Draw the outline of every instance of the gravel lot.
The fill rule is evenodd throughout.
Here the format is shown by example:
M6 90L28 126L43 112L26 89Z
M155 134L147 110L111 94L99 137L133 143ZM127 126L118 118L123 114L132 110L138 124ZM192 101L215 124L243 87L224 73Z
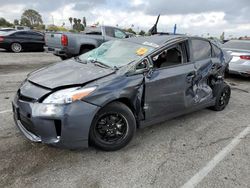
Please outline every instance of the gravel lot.
M64 150L41 144L35 144L25 139L14 125L11 111L11 101L19 85L29 72L45 65L60 61L60 59L50 54L42 53L30 53L14 54L1 51L0 56L0 178L0 187L180 187L187 183L197 173L199 181L194 178L200 188L211 187L250 187L250 134L246 130L250 125L250 80L238 77L233 77L226 79L232 88L232 96L229 106L222 112L215 112L207 109L177 118L167 122L139 130L129 146L117 152L104 152L91 148L81 151ZM244 129L246 134L238 139L239 144L224 153L224 157L219 160L215 156L222 154L235 140ZM210 162L215 157L217 164ZM205 167L206 173L199 173Z

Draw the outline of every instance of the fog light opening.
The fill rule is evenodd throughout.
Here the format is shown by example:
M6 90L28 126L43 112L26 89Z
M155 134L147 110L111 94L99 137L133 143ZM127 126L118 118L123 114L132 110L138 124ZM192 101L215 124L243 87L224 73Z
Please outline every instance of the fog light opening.
M57 135L57 137L60 137L61 135L61 120L54 120L55 127Z

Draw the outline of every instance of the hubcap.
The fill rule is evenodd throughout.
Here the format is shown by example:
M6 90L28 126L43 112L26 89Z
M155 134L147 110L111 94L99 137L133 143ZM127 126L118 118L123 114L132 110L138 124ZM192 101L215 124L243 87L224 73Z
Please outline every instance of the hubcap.
M22 48L20 44L16 43L12 44L12 50L15 52L20 52Z
M101 116L97 122L95 129L96 135L98 138L107 143L113 143L123 139L126 135L128 130L128 123L124 116L120 114L116 113L110 113L102 116Z

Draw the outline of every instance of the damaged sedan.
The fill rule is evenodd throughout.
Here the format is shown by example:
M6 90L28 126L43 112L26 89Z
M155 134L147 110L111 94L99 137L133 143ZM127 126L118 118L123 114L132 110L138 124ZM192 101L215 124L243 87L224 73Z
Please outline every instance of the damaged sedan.
M159 36L155 35L147 37L130 38L122 40L110 41L91 51L82 55L41 69L29 74L18 90L13 103L14 120L17 126L24 135L32 141L44 143L60 147L75 149L87 147L93 145L103 150L112 151L125 147L135 135L136 129L161 122L175 117L205 108L209 108L218 111L223 110L229 102L231 92L230 88L224 81L224 72L231 58L220 48L206 39L177 35L165 35Z

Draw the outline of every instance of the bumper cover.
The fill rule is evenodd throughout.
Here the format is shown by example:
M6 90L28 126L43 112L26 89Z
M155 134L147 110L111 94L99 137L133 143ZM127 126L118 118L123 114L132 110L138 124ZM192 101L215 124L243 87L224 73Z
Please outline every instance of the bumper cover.
M79 149L88 147L89 130L93 119L100 107L82 101L78 101L71 104L63 105L56 105L37 103L33 103L20 100L16 97L15 98L12 104L13 104L13 112L14 120L17 126L24 136L30 140L36 142L41 142L47 144L51 144L60 147L71 149Z
M236 74L247 77L250 77L250 63L248 62L230 62L229 65L229 73L234 74Z
M45 46L44 48L45 52L50 53L52 53L57 56L70 57L70 56L66 49L57 48L53 48Z

